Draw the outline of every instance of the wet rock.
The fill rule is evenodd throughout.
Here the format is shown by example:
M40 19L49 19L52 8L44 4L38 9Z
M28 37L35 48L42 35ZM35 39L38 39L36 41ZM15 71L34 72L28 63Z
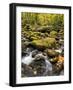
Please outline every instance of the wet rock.
M41 61L45 61L45 57L46 56L42 55L42 53L38 53L40 54L37 54L34 60L34 61L38 61L36 60Z
M46 65L44 56L39 55L38 54L29 66L32 67L34 74L34 76L43 76L43 72L44 73L46 69Z
M25 47L24 49L23 47L22 53L22 57L30 55L28 54L34 49L30 47Z
M27 65L22 63L21 66L22 70L21 68L21 73L22 77L32 77L34 75L33 72L32 68L31 67Z
M26 52L22 52L22 58L25 56L30 55Z
M47 56L47 53L43 52L42 54L45 56Z
M32 53L32 57L34 58L38 53L39 51L38 50L34 50Z

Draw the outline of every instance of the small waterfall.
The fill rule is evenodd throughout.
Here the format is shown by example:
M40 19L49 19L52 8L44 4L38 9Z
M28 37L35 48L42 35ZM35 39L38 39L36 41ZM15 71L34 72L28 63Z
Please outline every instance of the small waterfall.
M49 62L48 57L43 55L42 52L36 54L36 57L33 58L32 55L32 53L36 51L36 50L31 51L28 47L26 51L28 55L24 56L22 59L22 63L28 65L38 56L41 56L45 58L45 63L43 64L46 64L45 71L42 75L44 76L47 75L47 72L52 72L52 64Z
M25 65L29 65L34 59L33 57L32 59L32 52L34 51L30 51L30 49L28 47L26 51L28 55L24 56L22 59L22 63L27 64Z
M34 58L32 58L32 52L27 52L30 54L28 56L24 56L22 59L22 63L26 64L27 65L28 65L32 62Z

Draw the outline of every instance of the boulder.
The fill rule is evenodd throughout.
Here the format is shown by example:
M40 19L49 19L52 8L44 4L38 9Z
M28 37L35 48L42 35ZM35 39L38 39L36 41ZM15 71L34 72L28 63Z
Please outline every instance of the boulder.
M22 63L21 66L21 76L24 77L32 77L34 75L33 71L31 67L27 65Z
M50 31L52 27L53 26L42 26L36 29L38 30L35 30L43 33L48 32L50 32Z
M43 49L55 47L56 42L55 38L43 38L45 39L33 40L31 43L31 45L40 50L45 50Z
M33 52L32 50L32 56L33 58L37 55L39 51L38 50L34 50Z
M43 76L44 71L45 73L46 68L46 64L44 56L38 54L38 55L35 56L35 58L32 62L32 64L31 62L29 66L32 67L34 74L34 76Z
M50 49L47 49L46 51L48 56L51 57L55 57L59 55L59 53L54 50Z
M50 37L56 38L57 36L57 32L55 31L51 31L50 33Z

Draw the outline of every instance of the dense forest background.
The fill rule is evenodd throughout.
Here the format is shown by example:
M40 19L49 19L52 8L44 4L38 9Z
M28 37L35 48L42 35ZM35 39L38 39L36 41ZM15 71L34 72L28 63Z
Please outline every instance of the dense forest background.
M27 13L22 12L22 28L24 28L28 23L31 27L33 31L35 27L36 28L40 26L47 26L47 25L51 27L51 30L57 30L65 28L64 27L64 15L62 14L52 14L42 13L44 14L40 13L33 13L25 12Z

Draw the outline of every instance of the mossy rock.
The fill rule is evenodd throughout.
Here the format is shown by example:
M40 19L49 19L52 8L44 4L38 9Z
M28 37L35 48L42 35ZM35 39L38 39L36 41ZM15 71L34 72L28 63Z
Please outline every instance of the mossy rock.
M58 57L55 57L48 60L53 64L57 62L58 61Z
M48 49L47 51L47 55L50 57L54 57L59 55L59 53L54 50Z
M30 40L37 40L39 38L35 37L30 37Z
M51 37L55 38L57 36L57 32L55 31L51 31L50 34Z
M51 26L42 26L36 29L38 30L35 30L43 33L48 32L49 32L51 28Z
M30 40L31 40L41 39L41 33L40 32L36 32L30 31L29 32L25 31L23 33L24 37Z
M46 32L45 35L47 37L50 35Z
M46 38L44 39L34 40L31 42L31 46L32 45L38 49L44 49L48 48L53 47L55 46L56 42L55 38Z

